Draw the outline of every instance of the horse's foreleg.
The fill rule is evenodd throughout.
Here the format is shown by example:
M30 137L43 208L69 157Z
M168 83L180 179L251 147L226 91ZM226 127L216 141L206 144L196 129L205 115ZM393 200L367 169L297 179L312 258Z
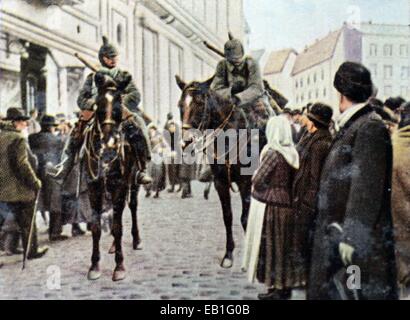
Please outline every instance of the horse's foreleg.
M248 220L250 206L251 198L251 179L249 179L249 181L245 180L239 184L239 188L242 204L242 208L241 223L244 230L245 231L246 231Z
M138 226L137 212L138 206L138 198L139 186L135 184L131 185L131 190L129 206L131 213L132 223L132 227L131 232L133 239L133 249L136 250L140 250L142 249Z
M113 197L113 212L114 210L112 233L114 237L115 249L115 258L116 266L114 271L112 280L115 281L123 280L125 277L125 268L123 262L124 259L122 249L122 215L125 205L125 192L121 192L119 197Z
M89 196L92 209L92 215L91 228L93 243L93 248L91 260L91 266L88 273L88 280L96 280L101 277L101 273L99 265L100 257L99 243L101 236L101 226L102 198L102 194L98 187L93 187L95 188L90 188Z
M235 247L232 231L232 222L233 218L231 204L230 192L229 185L223 181L215 180L215 187L217 191L222 207L224 223L226 230L226 252L221 262L221 267L226 268L231 268L233 264L233 251Z

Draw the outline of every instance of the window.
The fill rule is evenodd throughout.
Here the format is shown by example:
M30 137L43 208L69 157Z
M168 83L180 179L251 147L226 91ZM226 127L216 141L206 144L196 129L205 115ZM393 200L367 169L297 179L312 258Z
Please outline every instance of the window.
M375 44L371 44L370 47L370 56L377 56L377 45Z
M122 26L123 25L119 24L118 23L116 33L117 39L117 43L121 46L123 42L123 35Z
M385 97L391 97L392 95L392 86L385 86L384 89L384 93Z
M317 81L317 76L315 72L313 78L314 83L318 82Z
M410 67L406 66L402 66L401 71L401 79L410 79Z
M301 97L301 102L304 102L304 94L302 94Z
M319 97L319 89L316 89L316 94L315 95L317 100Z
M295 84L296 90L298 87L298 81L296 79Z
M400 44L400 56L407 57L409 52L409 48L408 45L406 45L402 44L401 46Z
M377 77L377 64L371 64L370 66L370 70L372 74L372 76Z
M324 71L322 68L321 75L321 79L324 80Z
M312 97L312 93L313 92L309 91L308 96L308 100L311 101Z
M296 99L296 103L299 103L299 96L297 94Z
M390 65L385 65L384 68L384 77L385 79L389 79L392 78L393 74L393 67Z
M308 76L307 81L307 85L310 85L310 76Z
M327 91L325 87L323 90L323 97L326 97Z
M37 87L37 80L33 75L29 75L27 76L26 85L26 103L27 111L31 111L31 110L35 109L36 105Z
M392 45L388 44L387 44L383 46L385 47L384 48L383 50L384 56L392 56L393 52L393 49Z
M301 77L300 82L300 86L302 89L303 85L303 80Z

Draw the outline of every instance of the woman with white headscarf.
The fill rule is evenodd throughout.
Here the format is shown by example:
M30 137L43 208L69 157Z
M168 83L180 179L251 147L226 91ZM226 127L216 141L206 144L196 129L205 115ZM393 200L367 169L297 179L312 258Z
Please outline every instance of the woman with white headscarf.
M292 217L292 203L291 199L292 181L295 172L299 167L299 156L292 139L291 125L285 116L276 116L269 120L266 127L267 143L260 155L261 163L253 178L252 196L249 220L246 236L245 253L242 268L248 272L248 278L252 283L256 279L268 287L268 293L258 295L259 300L289 299L293 285L292 274L292 261L287 248L291 248L293 222Z

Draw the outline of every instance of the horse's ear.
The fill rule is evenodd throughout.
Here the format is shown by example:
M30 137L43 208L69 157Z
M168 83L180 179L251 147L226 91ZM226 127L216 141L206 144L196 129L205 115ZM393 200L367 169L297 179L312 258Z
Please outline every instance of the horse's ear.
M232 33L230 32L228 32L228 34L229 40L233 40L234 38Z
M183 91L185 89L186 85L186 83L181 79L179 75L175 75L175 77L178 87Z

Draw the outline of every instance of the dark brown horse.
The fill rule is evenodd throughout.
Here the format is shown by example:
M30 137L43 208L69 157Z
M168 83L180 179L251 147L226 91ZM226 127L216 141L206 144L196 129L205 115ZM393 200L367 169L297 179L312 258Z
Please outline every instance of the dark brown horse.
M101 235L101 218L103 207L103 196L112 201L113 213L112 234L114 238L115 257L116 265L112 278L114 282L125 278L125 270L123 262L122 243L122 215L129 194L130 197L129 204L132 216L132 232L134 249L139 249L140 240L137 223L137 200L138 188L134 182L136 160L130 146L126 141L123 131L124 117L121 95L121 88L125 86L130 79L125 79L123 83L116 83L112 78L97 71L94 78L98 93L96 103L97 107L95 115L85 132L85 140L83 148L85 152L83 160L87 175L90 201L92 209L92 225L91 229L93 241L92 263L88 273L88 280L97 280L101 275L99 263L100 257L99 243Z
M205 82L192 82L188 84L176 76L177 83L182 92L179 102L179 107L184 130L183 137L186 146L192 142L191 137L187 133L187 129L191 128L204 130L217 130L213 132L225 132L229 129L239 133L240 128L247 133L247 121L244 113L240 110L232 105L230 101L224 100L209 88L212 81L212 78ZM251 174L243 174L242 168L249 167L249 164L241 163L240 161L232 162L232 152L235 152L234 157L238 160L239 154L244 152L248 154L251 150L250 136L245 139L238 138L236 147L229 150L235 150L227 154L218 152L219 155L210 155L217 157L221 156L225 158L221 162L210 164L214 178L214 184L218 194L221 203L226 231L226 251L221 263L222 268L230 268L233 264L233 253L235 246L232 231L232 221L233 217L231 203L231 192L233 182L237 185L242 201L242 208L241 223L244 230L246 230L251 194ZM258 145L257 150L252 150L258 159L260 146ZM215 144L218 137L215 135L215 140L211 143Z

